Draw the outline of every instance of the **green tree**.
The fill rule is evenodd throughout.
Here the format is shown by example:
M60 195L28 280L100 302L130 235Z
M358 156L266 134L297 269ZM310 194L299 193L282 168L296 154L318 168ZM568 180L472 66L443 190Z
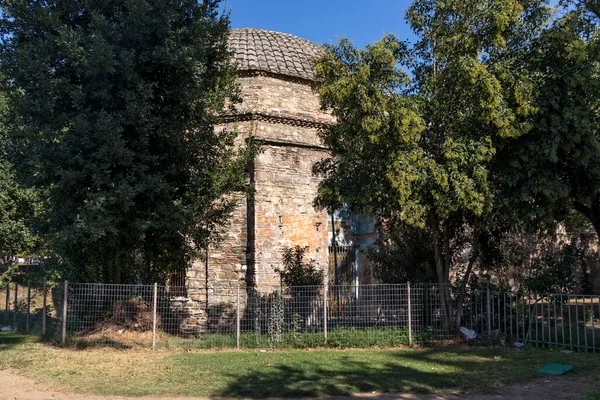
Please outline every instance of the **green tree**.
M564 220L574 208L588 219L589 223L600 233L600 43L599 29L600 15L597 1L570 2L565 2L562 15L534 42L528 58L524 60L528 68L538 76L538 88L534 102L537 111L532 118L532 130L516 140L508 142L500 148L497 166L497 179L504 190L503 197L509 199L512 209L521 210L519 218L537 223Z
M289 247L284 249L282 260L283 264L283 268L277 271L281 278L282 283L289 287L308 286L319 286L323 285L324 275L323 271L319 269L315 261L311 259L307 262L304 261L305 255L309 248L296 245L295 247Z
M49 190L49 217L48 230L67 277L81 281L124 282L161 280L170 271L182 269L208 242L228 216L236 200L235 192L245 185L244 171L249 153L246 148L234 146L235 132L215 128L217 115L229 101L237 101L236 74L226 49L229 17L219 11L220 0L160 0L138 1L96 0L58 0L39 2L14 0L2 2L0 58L2 70L11 80L10 113L14 117L12 134L21 152L23 175L29 177L28 183Z
M415 0L407 12L407 18L418 38L412 48L390 35L360 51L343 39L337 46L328 46L328 54L315 65L319 79L316 88L320 95L323 108L331 110L338 123L323 132L323 140L331 149L332 157L315 166L316 171L325 175L317 204L331 208L337 207L343 202L388 217L392 215L407 223L430 230L437 280L441 285L440 295L447 326L456 327L460 322L462 295L477 256L479 232L484 224L483 217L492 209L494 189L490 177L490 168L495 155L497 141L520 136L529 129L528 118L534 110L531 102L534 86L531 76L521 65L521 57L540 30L549 15L544 1L526 0ZM450 271L454 269L457 259L456 249L470 252L468 267L459 282L459 298L455 304L450 295ZM402 66L409 68L414 78L412 82Z
M376 246L368 250L368 256L373 265L373 269L378 280L383 283L394 284L400 284L409 282L416 283L428 283L436 281L435 262L433 256L431 233L427 228L421 228L410 225L392 216L382 221L378 221Z
M0 282L4 281L4 276L10 269L13 257L22 254L32 255L32 252L36 250L36 246L39 242L39 238L32 229L32 223L39 209L39 202L37 194L33 189L22 187L17 181L12 166L5 160L0 160Z
M32 228L32 224L40 209L40 203L37 194L33 189L24 187L18 183L15 172L9 160L9 154L10 148L7 135L7 130L4 121L7 111L6 96L0 91L0 283L9 278L7 274L11 268L13 257L23 253L29 254L36 249L39 239Z

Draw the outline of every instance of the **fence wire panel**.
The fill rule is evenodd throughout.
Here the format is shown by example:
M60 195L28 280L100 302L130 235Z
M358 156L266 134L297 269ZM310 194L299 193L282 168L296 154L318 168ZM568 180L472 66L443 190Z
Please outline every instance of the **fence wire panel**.
M239 346L248 348L265 347L277 348L284 347L314 347L323 345L325 325L324 316L324 295L323 288L319 286L291 287L279 287L264 287L259 290L248 288L244 288L240 301L239 335Z
M50 334L54 334L59 324L54 306L54 295L55 285L50 283L28 281L21 283L11 283L4 286L0 293L0 305L2 308L2 314L0 314L0 322L4 329L16 331L20 333Z
M74 341L77 346L107 346L127 348L136 345L152 345L153 311L153 285L82 284L74 283L69 283L68 288L66 314L66 324L65 329L69 339Z
M188 305L189 312L174 325L168 336L159 338L158 346L170 346L208 348L230 347L251 348L304 348L328 346L333 347L358 347L407 345L411 343L424 343L437 338L455 338L443 324L437 288L428 286L415 286L410 293L410 303L408 285L333 285L326 288L321 286L306 287L263 287L259 289L240 287L239 291L228 287L212 288L202 295L199 300ZM169 298L163 307L173 307L173 302L190 302L186 299Z
M425 284L417 286L423 293L422 307L423 321L422 330L427 329L428 334L427 339L444 340L451 340L456 339L458 335L454 330L454 324L451 316L446 319L446 312L443 303L443 292L450 298L453 297L449 285L431 284Z
M237 286L215 287L208 288L189 296L184 287L167 287L159 288L158 311L160 319L160 333L157 339L157 346L164 347L214 348L236 348L236 329L238 317L238 298L243 295Z
M525 343L540 347L564 348L592 352L600 351L600 297L568 294L532 294L483 290L466 292L462 305L456 304L456 295L450 287L433 284L397 284L304 286L300 287L267 286L252 288L234 284L201 288L167 285L128 285L28 282L8 284L0 290L0 321L2 327L24 333L41 333L78 346L147 347L220 348L284 348L397 346L426 343L437 340L456 340L459 336L455 325L460 312L460 326L473 330L484 340L489 337L500 344Z
M565 294L529 294L517 292L474 291L469 297L465 306L466 312L464 318L465 325L479 333L499 336L503 343L528 343L538 347L550 347L593 352L600 351L600 296Z
M348 347L391 346L403 344L408 344L409 337L408 332L408 303L406 285L369 285L361 286L354 285L350 286L333 286L329 288L328 315L329 330L327 344L333 347Z

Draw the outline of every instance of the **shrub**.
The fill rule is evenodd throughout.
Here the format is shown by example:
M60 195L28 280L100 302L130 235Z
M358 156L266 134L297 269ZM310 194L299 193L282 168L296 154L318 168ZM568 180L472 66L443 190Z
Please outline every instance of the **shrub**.
M283 270L277 270L281 277L283 283L287 286L320 286L323 284L324 276L323 271L319 269L314 259L304 263L304 257L309 247L294 246L296 247L285 248L283 256Z
M576 283L574 272L580 268L583 262L585 253L585 249L577 243L561 243L548 245L543 248L540 256L533 258L531 269L528 276L524 279L524 285L527 290L536 293L552 292L557 293L567 293L575 289Z

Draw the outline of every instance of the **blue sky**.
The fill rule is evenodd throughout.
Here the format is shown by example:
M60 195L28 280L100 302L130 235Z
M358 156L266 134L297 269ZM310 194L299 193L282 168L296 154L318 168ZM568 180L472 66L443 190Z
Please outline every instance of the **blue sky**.
M352 40L357 46L362 47L381 38L385 33L393 33L401 39L408 39L413 37L410 29L404 21L404 14L411 2L410 0L306 0L228 0L226 4L231 10L231 24L233 28L250 27L279 31L296 35L320 44L325 43L334 43L341 37L346 37Z

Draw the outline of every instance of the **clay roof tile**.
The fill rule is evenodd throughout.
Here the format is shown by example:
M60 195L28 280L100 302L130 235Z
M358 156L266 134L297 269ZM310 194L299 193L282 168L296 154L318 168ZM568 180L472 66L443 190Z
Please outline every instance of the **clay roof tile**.
M322 48L313 42L285 33L252 28L232 29L229 36L229 48L238 64L239 70L257 70L310 80L314 80L314 72L311 67L312 60L325 52Z

